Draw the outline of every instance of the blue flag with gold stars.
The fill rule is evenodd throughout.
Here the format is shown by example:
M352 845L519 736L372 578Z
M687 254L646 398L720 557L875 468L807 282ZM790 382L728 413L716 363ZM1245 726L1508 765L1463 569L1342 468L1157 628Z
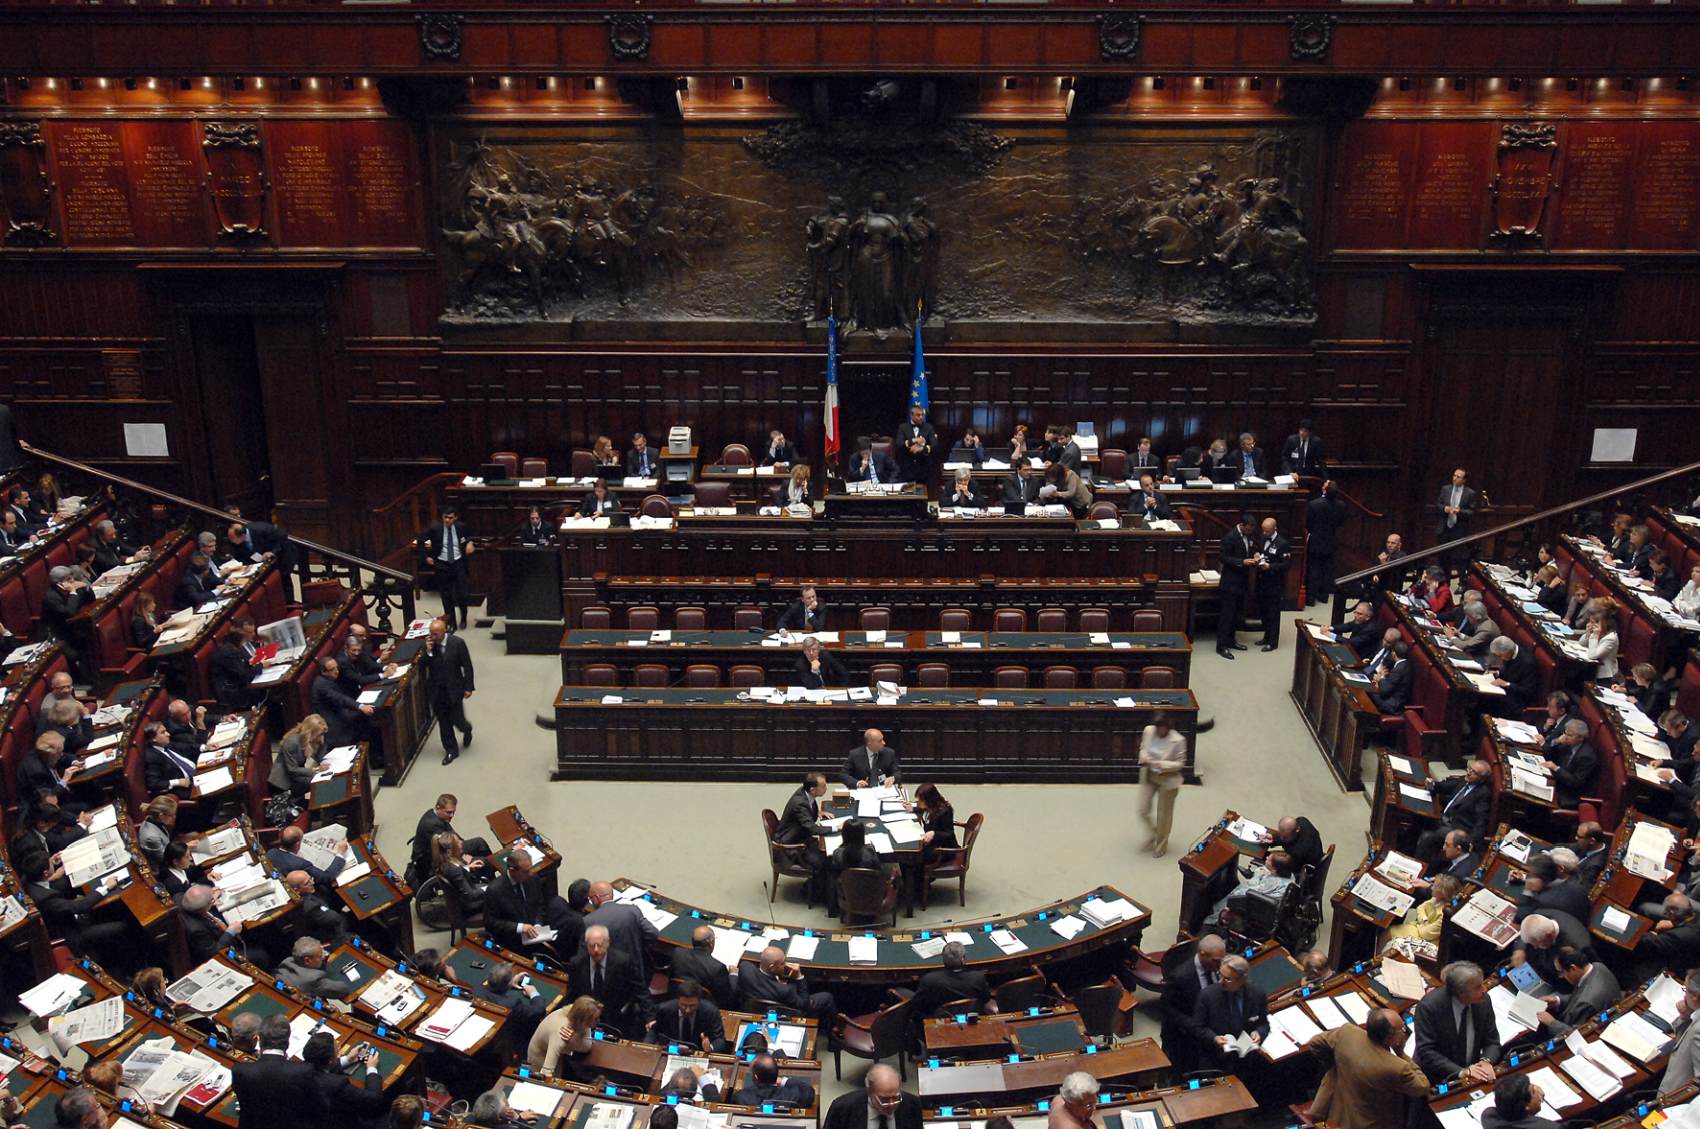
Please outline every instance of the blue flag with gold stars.
M924 318L918 304L914 341L910 405L930 409L930 398L928 380L924 359L922 336L922 325Z

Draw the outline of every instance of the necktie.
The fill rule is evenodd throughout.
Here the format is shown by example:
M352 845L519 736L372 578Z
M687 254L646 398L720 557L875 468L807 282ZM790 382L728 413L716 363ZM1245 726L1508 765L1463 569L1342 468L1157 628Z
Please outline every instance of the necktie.
M1475 1062L1474 1047L1474 1030L1472 1009L1467 1007L1463 1010L1460 1028L1460 1042L1463 1049L1462 1061L1468 1064Z
M1443 815L1449 814L1452 809L1473 787L1473 783L1466 783L1454 796L1452 800L1448 803L1443 811Z
M1308 440L1301 441L1300 450L1300 460L1302 464L1306 460L1308 448Z
M881 1113L878 1118L878 1125L877 1129L891 1129L891 1122L889 1114Z
M1232 994L1233 1006L1233 1013L1236 1035L1243 1029L1243 993L1237 992Z
M451 563L458 559L458 540L455 529L451 526L446 528L445 532L442 559Z
M870 482L878 485L877 460L870 454L868 461L868 477Z
M603 978L603 971L601 962L595 962L592 964L590 994L593 996L597 996L601 989Z

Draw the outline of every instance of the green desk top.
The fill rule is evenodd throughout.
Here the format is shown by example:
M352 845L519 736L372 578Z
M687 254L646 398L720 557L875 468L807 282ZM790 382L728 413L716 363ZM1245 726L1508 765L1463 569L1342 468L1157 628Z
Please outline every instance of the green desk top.
M1080 1052L1085 1045L1080 1024L1071 1017L1034 1023L1022 1023L1011 1032L1019 1044L1022 1055L1032 1055L1065 1052Z
M838 641L824 644L828 650L866 649L878 652L893 650L961 650L964 643L997 650L1074 650L1108 654L1117 651L1190 650L1190 642L1182 632L1109 632L1106 642L1093 642L1092 634L1084 632L994 632L965 631L957 633L960 643L946 643L940 631L893 630L883 632L878 640L870 640L868 631L850 630L837 632ZM635 650L660 650L684 648L754 650L800 650L800 638L777 644L777 633L732 630L670 631L668 640L652 642L650 631L573 629L565 633L564 647L631 647Z

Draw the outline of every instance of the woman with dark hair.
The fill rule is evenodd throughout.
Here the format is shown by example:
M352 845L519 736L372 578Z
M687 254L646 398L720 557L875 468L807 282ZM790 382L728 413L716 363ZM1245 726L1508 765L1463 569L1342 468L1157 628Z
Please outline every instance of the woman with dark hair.
M1446 570L1437 564L1425 567L1422 576L1411 585L1410 595L1424 601L1431 612L1437 616L1452 608L1454 601Z
M156 597L150 592L144 591L138 593L133 606L130 628L130 645L142 651L151 651L157 640L160 631Z
M921 848L923 866L938 851L959 847L956 835L953 808L933 783L923 783L916 790L915 803L922 830Z
M577 510L577 517L607 517L620 512L619 500L610 495L606 479L598 478L593 485L590 492L583 497Z
M165 847L157 878L174 899L179 896L192 885L207 884L207 879L202 869L193 863L190 846L182 839L172 839Z

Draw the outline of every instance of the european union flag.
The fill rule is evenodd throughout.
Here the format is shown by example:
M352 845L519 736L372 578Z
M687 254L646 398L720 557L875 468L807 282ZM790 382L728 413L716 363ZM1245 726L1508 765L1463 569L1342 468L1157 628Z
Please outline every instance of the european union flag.
M930 406L930 397L927 373L924 360L922 334L922 326L924 318L918 302L914 341L911 393L910 404L928 410Z

